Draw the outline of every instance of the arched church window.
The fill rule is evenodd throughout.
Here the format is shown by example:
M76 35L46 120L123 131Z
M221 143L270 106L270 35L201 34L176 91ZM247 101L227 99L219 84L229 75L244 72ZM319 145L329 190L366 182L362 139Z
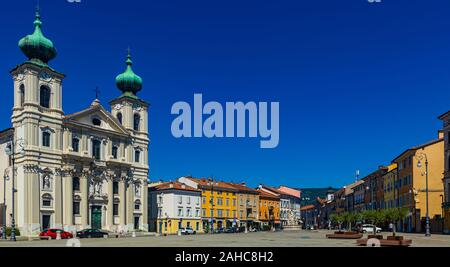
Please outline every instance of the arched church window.
M141 206L141 201L140 200L136 200L135 203L135 210L140 210Z
M139 131L140 129L140 115L138 114L134 114L134 121L133 128L135 131Z
M135 152L135 162L138 163L140 162L140 154L141 154L139 149L136 149Z
M119 208L120 200L117 198L115 198L113 204L113 216L119 216Z
M80 142L78 138L73 138L72 141L72 148L74 152L79 152L79 142Z
M117 116L117 118L121 125L122 123L122 113L118 113Z
M112 155L114 159L117 159L118 157L118 148L117 146L113 146L112 149Z
M52 201L53 199L51 195L47 193L42 196L42 206L45 207L51 207L52 205Z
M96 159L96 160L100 160L101 158L101 141L97 140L92 140L92 157Z
M41 86L40 91L40 106L46 108L50 108L50 98L51 92L49 87L45 86Z
M46 147L50 147L51 143L50 144L51 134L49 131L43 131L42 134L42 146Z
M72 182L73 191L80 191L80 178L78 177L74 177Z
M119 193L119 182L115 181L113 183L113 193L114 195L118 195Z
M25 98L25 87L22 83L22 85L20 85L19 94L20 92L20 106L22 107L24 106Z
M93 118L92 121L93 125L97 126L101 126L101 120L98 118Z

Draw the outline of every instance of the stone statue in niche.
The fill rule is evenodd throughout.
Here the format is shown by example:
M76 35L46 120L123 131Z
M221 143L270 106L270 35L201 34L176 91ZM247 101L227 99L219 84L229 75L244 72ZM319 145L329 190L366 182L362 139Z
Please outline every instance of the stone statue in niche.
M139 184L135 184L134 186L135 190L135 195L136 197L140 197L141 195L140 185Z
M51 178L49 174L44 174L43 181L43 189L46 190L51 190Z
M90 192L91 196L96 197L101 197L102 195L102 193L103 181L99 180L93 180L90 185Z

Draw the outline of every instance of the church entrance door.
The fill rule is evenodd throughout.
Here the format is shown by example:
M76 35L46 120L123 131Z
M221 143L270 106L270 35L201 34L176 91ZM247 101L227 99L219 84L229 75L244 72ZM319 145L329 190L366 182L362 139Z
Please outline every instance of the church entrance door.
M91 228L94 229L102 229L102 207L100 206L92 206L91 211Z

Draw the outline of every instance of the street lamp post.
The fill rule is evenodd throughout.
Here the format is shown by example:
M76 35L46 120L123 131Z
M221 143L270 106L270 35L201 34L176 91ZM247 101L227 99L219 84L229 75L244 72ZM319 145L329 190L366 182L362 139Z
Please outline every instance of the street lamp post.
M417 156L419 160L417 166L419 168L423 167L422 166L422 160L425 159L425 165L426 185L426 231L425 236L429 237L430 236L431 236L430 226L429 207L429 196L428 177L428 162L427 155L424 153L420 152Z
M4 205L3 206L2 219L3 223L2 228L2 239L5 240L7 239L6 230L6 219L7 215L6 210L7 209L6 202L6 181L9 180L9 176L7 175L6 170L3 179L4 177L4 186L3 197L4 195L3 201Z
M445 222L444 217L445 217L444 210L444 195L442 194L440 195L441 199L441 213L442 227L442 231L443 231L445 226Z
M8 156L11 156L12 168L12 211L11 216L12 214L11 223L11 233L10 240L12 241L16 241L16 235L15 214L15 194L17 191L15 187L15 171L16 173L15 165L15 161L16 145L18 145L20 150L20 152L18 153L24 154L24 139L19 139L15 141L14 140L9 143L6 148L5 151Z
M211 210L210 214L211 218L210 217L211 223L211 234L214 234L214 221L213 217L214 209L214 180L211 178L207 180L210 182L211 188L211 199L210 197Z

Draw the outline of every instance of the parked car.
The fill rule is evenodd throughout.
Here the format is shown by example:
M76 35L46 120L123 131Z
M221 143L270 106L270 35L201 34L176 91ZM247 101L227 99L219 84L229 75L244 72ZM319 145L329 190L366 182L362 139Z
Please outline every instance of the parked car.
M216 233L224 233L224 228L218 228L213 231Z
M49 229L42 231L39 235L39 237L42 239L57 239L58 232L60 235L61 239L69 239L73 238L73 234L60 229Z
M238 229L234 227L228 227L224 229L224 233L237 233L238 231Z
M85 229L77 232L77 237L80 238L100 238L109 237L109 234L106 232L96 229Z
M184 235L195 235L196 233L197 232L190 227L185 227L187 228L181 228L180 231L181 229L181 234Z
M382 229L373 225L369 224L363 224L361 228L361 232L366 233L372 233L373 235L374 231L374 227L376 231L376 233L380 233L382 230Z

